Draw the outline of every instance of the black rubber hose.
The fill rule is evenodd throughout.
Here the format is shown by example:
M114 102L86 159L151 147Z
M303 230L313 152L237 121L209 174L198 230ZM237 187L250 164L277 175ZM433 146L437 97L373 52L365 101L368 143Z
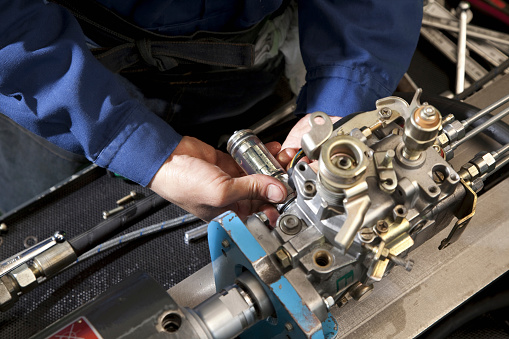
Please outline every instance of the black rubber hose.
M469 104L456 100L443 97L426 95L423 93L420 102L427 102L437 108L443 114L453 114L456 118L456 119L461 121L469 118L476 114L480 109ZM504 121L499 121L484 130L484 134L501 144L502 145L509 144L509 127ZM475 128L493 117L489 114L472 123L471 127ZM415 93L406 93L396 93L395 96L398 96L410 103Z
M120 212L110 217L89 230L75 237L69 241L77 256L78 256L90 250L114 236L134 224L141 218L169 204L169 202L154 193L153 193Z

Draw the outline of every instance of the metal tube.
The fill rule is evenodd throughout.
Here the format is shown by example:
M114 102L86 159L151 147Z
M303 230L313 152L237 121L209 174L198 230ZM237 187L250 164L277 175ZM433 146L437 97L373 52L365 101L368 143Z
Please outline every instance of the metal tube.
M507 152L509 151L509 144L507 144L505 145L496 151L491 153L493 156L495 160L497 160L503 155Z
M500 169L509 164L509 154L499 160L497 162L494 169L490 172L486 173L481 176L481 179L484 181L490 176L495 173Z
M509 94L501 99L494 103L479 111L479 112L465 120L461 121L465 129L469 127L472 123L483 117L485 115L498 108L508 102L509 102Z
M201 238L207 236L208 230L208 225L204 224L193 229L185 232L185 243L188 244L191 242Z
M457 64L456 87L456 94L463 92L465 83L465 70L466 48L467 24L467 11L470 7L467 2L462 1L459 5L460 14L459 17L459 32L458 36L457 57Z
M471 139L484 130L496 122L500 120L509 114L509 108L506 108L506 109L500 112L484 123L475 128L468 133L461 139L451 144L451 150L454 150L459 146L465 142Z

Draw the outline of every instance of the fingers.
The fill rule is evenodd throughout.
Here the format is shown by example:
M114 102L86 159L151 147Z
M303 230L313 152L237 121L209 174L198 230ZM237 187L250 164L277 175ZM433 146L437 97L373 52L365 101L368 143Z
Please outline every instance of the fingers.
M279 214L277 210L273 205L265 204L266 205L262 205L259 209L259 211L264 213L267 217L269 221L270 226L274 228L276 225Z
M295 156L298 150L296 149L289 148L282 150L276 157L277 161L280 163L283 168L287 168L287 167L290 162Z
M278 142L273 141L275 142L270 142L265 144L266 147L270 153L274 156L276 156L281 149L281 144Z
M242 200L260 200L272 203L278 203L283 201L287 195L286 189L283 184L276 179L265 175L256 174L237 178L233 178L224 183L224 185L219 189L223 189L221 193L225 199L226 204L233 203Z

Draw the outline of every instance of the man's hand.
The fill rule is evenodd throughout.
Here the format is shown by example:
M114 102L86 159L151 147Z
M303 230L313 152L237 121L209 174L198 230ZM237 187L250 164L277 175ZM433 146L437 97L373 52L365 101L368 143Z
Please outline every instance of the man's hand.
M277 213L274 208L263 207L264 204L282 202L285 198L287 193L284 185L274 178L263 175L245 175L230 155L221 152L195 138L184 136L180 143L154 176L149 185L151 189L162 197L178 205L193 214L207 221L228 210L233 210L242 219L262 209L267 213L270 220L278 217L272 213ZM279 145L271 144L268 149L275 154L279 149Z
M301 147L301 142L302 136L310 131L311 127L309 123L309 118L310 114L307 114L297 122L288 135L281 148L281 152L278 154L276 158L281 165L285 168L287 167L289 163L293 158ZM341 117L329 116L332 122L333 123L337 122ZM309 162L306 157L303 161Z

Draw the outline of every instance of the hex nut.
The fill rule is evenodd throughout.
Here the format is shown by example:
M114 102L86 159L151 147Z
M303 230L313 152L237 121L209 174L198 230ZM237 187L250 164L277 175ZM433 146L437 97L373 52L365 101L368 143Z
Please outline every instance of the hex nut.
M17 294L18 291L15 286L12 277L6 275L0 279L0 311L6 311L16 303L19 298Z
M471 177L467 179L470 180L471 180L475 178L479 175L479 171L477 167L474 164L470 163L466 163L468 164L464 164L461 168L465 170L468 174Z
M327 310L330 310L331 307L334 306L335 302L333 297L331 296L326 297L328 298L323 298L324 303L326 306Z
M25 264L10 272L15 280L16 280L21 292L26 293L34 288L38 285L36 276L30 268Z
M291 263L290 257L284 249L279 249L276 253L276 255L278 259L283 267L284 268L288 267L292 264Z
M449 139L445 133L441 133L437 138L436 140L438 145L442 147L442 148L448 145L449 143Z
M494 158L491 153L487 153L482 156L482 158L486 163L488 167L488 172L490 172L494 170L496 164L496 160Z

